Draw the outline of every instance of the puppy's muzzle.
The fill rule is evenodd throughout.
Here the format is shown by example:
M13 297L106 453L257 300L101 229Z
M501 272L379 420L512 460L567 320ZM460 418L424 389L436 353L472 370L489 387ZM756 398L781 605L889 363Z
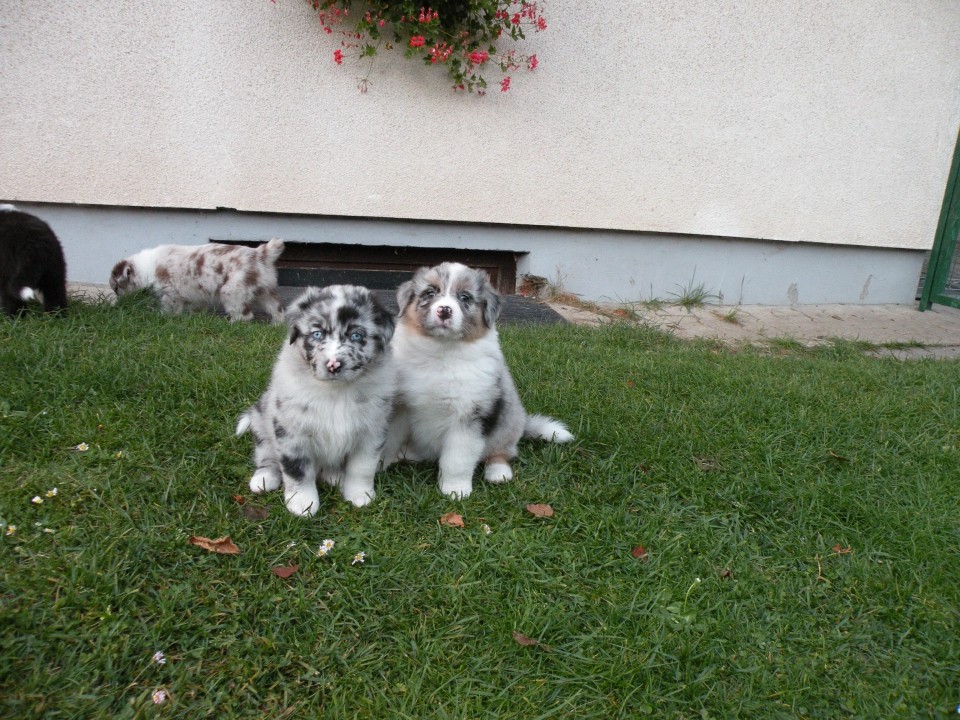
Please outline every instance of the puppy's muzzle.
M451 307L446 305L442 305L437 307L436 312L438 317L441 321L445 321L450 320L453 314L453 311Z
M332 358L326 363L327 372L331 375L335 375L339 373L342 367L342 362L336 359Z

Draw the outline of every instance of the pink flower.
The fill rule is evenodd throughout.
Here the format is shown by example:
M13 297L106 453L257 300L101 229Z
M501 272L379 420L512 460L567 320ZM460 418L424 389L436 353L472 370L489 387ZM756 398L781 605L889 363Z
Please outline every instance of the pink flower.
M501 92L507 92L510 87L510 83L511 79L509 75L500 80Z
M541 31L546 30L547 26L546 19L541 15L537 20L536 24L537 26L537 32Z
M536 68L538 64L538 60L536 54L531 55L528 61L528 67L531 71Z
M341 65L343 61L343 52L338 49L334 51L333 57L334 55L334 60L336 64Z
M422 47L425 41L424 37L419 35L411 37L409 44L410 47Z
M483 50L476 50L469 54L469 59L471 63L478 65L485 63L488 60L489 56L488 52Z
M521 20L521 16L519 13L515 13L511 19L511 23L515 25L519 25Z

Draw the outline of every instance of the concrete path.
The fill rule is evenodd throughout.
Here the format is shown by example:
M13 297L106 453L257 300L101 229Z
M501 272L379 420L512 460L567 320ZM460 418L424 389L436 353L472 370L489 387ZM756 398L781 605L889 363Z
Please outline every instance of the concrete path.
M622 307L602 308L600 313L560 303L552 303L553 308L571 322L591 324L608 323L619 319L645 323L669 332L681 338L709 338L732 344L745 343L762 343L774 339L791 339L808 346L823 344L834 339L854 340L889 346L877 349L871 354L901 358L960 358L960 310L939 306L921 313L915 306L893 305L710 306L688 310L678 306L663 306L656 309L632 308L626 313Z

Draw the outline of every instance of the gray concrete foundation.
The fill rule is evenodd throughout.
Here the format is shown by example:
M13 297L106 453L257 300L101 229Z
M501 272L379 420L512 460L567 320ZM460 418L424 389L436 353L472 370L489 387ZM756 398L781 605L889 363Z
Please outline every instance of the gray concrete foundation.
M70 281L105 283L114 262L139 250L161 244L201 244L212 239L265 241L273 237L299 242L501 250L519 253L518 277L525 273L542 276L566 291L588 301L621 303L658 299L670 301L697 287L711 295L710 302L732 305L879 304L914 304L924 251L730 238L541 227L528 227L239 212L225 208L214 211L21 203L13 201L19 208L40 216L52 226L64 245Z

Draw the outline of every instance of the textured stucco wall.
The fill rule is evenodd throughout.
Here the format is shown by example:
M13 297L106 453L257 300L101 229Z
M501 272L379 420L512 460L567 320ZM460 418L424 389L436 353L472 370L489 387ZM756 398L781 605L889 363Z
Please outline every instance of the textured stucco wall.
M576 227L924 249L931 245L960 115L960 7L958 0L675 0L550 2L548 32L531 35L522 47L539 55L540 69L516 75L510 93L493 92L483 98L453 94L441 74L390 54L375 63L367 95L355 90L362 64L333 65L334 41L322 33L305 0L123 2L5 0L0 15L0 199L127 206L198 208Z

